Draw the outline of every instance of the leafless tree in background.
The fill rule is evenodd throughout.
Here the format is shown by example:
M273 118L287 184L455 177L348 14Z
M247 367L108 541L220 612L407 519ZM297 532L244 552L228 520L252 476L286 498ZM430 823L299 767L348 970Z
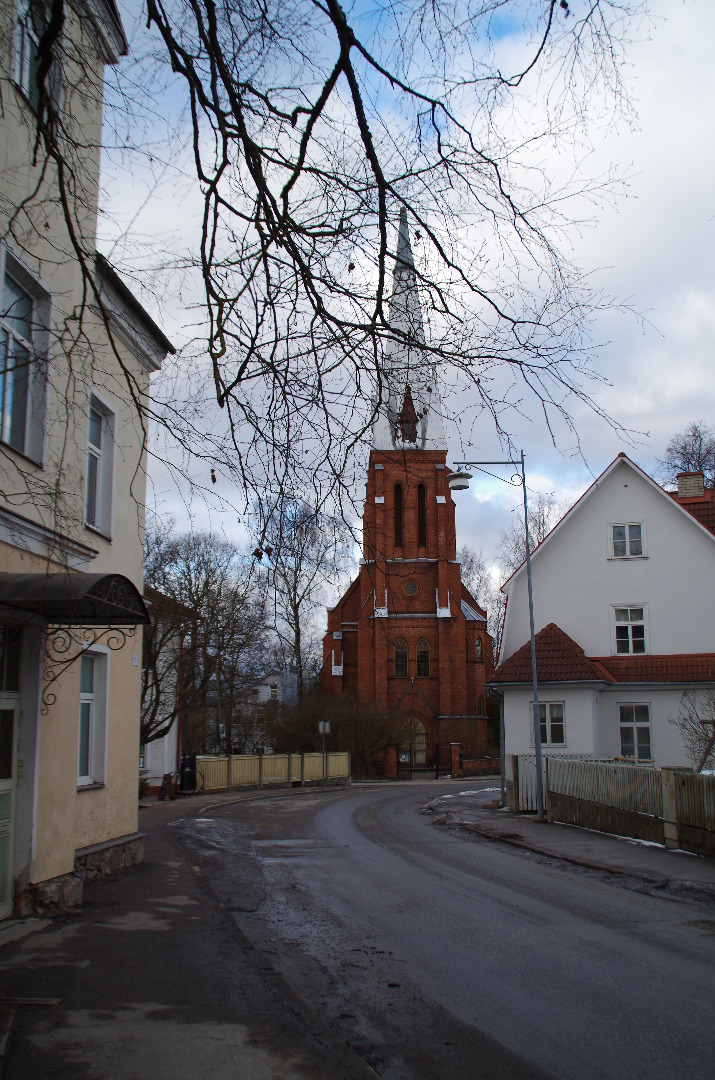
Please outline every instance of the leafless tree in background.
M666 446L664 458L658 460L658 477L667 485L677 485L677 475L682 472L703 472L706 486L715 486L715 430L701 420L691 422L684 431L673 436Z
M262 521L263 548L268 574L267 589L269 606L272 611L272 628L278 637L283 669L296 672L299 697L306 691L309 675L315 676L322 660L321 638L326 593L329 588L336 590L352 554L352 537L341 519L320 512L307 503L284 497L271 504L260 504L255 517ZM314 623L319 612L320 628Z
M568 509L567 505L559 502L551 495L540 493L530 499L528 506L528 528L531 553L542 542ZM514 515L514 519L508 529L500 531L499 537L495 553L495 560L504 574L505 580L520 567L526 558L523 513L520 509Z
M180 665L181 709L187 719L185 747L215 752L227 745L247 743L245 725L253 723L253 712L246 707L248 689L263 672L268 636L264 590L250 558L242 556L232 544L212 533L178 534L170 522L151 530L147 538L146 582L182 611L192 613L179 659L169 625L165 633L159 620L158 631L149 627L150 656L157 652L158 658L145 675L142 726L143 743L167 733L179 710L172 696ZM151 685L151 678L159 672L158 685ZM221 723L225 728L224 740L218 731ZM155 710L157 696L163 707Z
M690 690L683 692L678 715L667 718L680 732L685 750L693 765L694 771L699 772L706 768L715 769L715 689L710 688L701 692Z

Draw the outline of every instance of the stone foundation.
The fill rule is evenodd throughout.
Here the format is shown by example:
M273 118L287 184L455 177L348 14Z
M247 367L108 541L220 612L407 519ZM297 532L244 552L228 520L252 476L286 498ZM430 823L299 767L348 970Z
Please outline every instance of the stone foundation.
M53 916L79 908L82 904L84 882L113 874L140 864L144 859L144 834L136 833L80 849L75 853L74 872L27 886L16 894L14 902L14 915L19 918L38 916Z
M142 863L144 859L144 833L135 833L96 845L92 845L78 850L75 854L74 872L84 880L92 880L98 877L102 877L128 869Z

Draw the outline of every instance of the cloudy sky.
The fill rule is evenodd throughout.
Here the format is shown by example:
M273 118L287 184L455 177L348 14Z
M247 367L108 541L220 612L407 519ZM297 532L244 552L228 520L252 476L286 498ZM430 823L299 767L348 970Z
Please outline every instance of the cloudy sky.
M582 267L594 271L594 280L609 294L627 301L645 316L644 320L616 312L603 314L593 332L603 345L597 367L610 383L595 394L600 405L634 433L632 447L589 411L578 406L575 413L584 461L567 444L555 449L536 417L515 436L527 456L527 479L532 494L550 494L572 503L621 450L650 472L671 436L696 419L715 425L715 245L715 143L712 136L715 113L715 69L710 58L715 32L715 6L703 0L657 0L650 5L654 22L629 51L628 78L637 111L637 128L594 133L594 173L612 163L629 174L626 198L599 212L598 221L574 238L574 256ZM458 530L461 540L490 553L500 528L513 517L519 496L495 481L483 481L458 498ZM498 457L498 445L486 429L478 457Z
M614 165L629 177L625 197L598 212L596 221L573 236L573 257L604 292L631 304L644 318L616 311L604 312L592 333L602 344L597 368L609 383L594 392L600 406L633 433L631 446L603 421L580 405L573 409L580 438L580 454L568 437L555 449L539 417L523 422L515 432L515 443L525 450L530 494L551 494L561 501L572 502L622 449L649 472L671 436L696 419L715 424L715 381L711 376L715 334L715 143L711 134L715 112L715 68L710 59L715 33L715 6L707 0L651 0L652 22L628 50L627 80L637 112L637 125L591 132L594 149L588 166L596 175ZM496 480L485 479L457 497L458 540L490 555L501 529L512 521L519 505L519 493ZM163 508L181 520L187 511L160 465L153 467L157 494ZM144 198L142 184L118 186L107 182L110 198L123 204L123 221L131 219ZM502 457L503 452L486 421L470 435L474 458ZM171 229L169 205L159 203L150 210L157 227ZM176 308L174 328L156 308L170 337L185 339L186 329ZM213 510L210 523L235 535L235 522ZM455 459L459 455L459 431L448 433ZM199 525L209 521L201 504L192 505ZM122 13L130 29L136 7L129 3ZM121 267L122 247L112 253ZM106 225L105 250L112 230Z

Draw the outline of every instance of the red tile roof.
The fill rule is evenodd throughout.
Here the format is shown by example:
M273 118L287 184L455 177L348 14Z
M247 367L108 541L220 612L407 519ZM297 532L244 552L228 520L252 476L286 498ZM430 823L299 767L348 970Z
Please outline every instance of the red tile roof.
M715 654L698 654L652 655L592 658L595 663L599 663L611 673L617 682L715 682Z
M551 622L535 636L538 680L547 682L566 681L616 681L597 661L590 660L579 645L555 624ZM497 667L490 681L496 683L530 682L532 677L530 641Z
M576 681L580 682L635 683L649 682L678 683L715 682L715 654L700 654L587 657L581 647L555 624L550 623L535 636L538 681L543 683ZM530 683L532 678L530 641L497 667L489 683L495 684Z
M677 492L666 493L685 510L698 520L708 530L715 533L715 501L712 488L706 488L702 496L690 497L679 497Z

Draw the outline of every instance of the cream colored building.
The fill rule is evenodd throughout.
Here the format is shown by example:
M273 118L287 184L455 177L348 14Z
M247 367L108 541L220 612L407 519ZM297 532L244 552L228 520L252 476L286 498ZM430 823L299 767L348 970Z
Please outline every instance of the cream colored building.
M49 113L36 87L37 49L44 29L42 4L0 0L0 472L0 916L65 906L78 902L84 875L129 864L142 857L137 815L141 623L148 621L141 595L146 422L141 419L151 378L172 346L110 266L95 250L104 67L126 53L126 41L113 0L81 0L65 5L66 23L55 45L48 83ZM53 134L48 142L38 130L38 111ZM65 205L58 198L58 167L64 175Z

